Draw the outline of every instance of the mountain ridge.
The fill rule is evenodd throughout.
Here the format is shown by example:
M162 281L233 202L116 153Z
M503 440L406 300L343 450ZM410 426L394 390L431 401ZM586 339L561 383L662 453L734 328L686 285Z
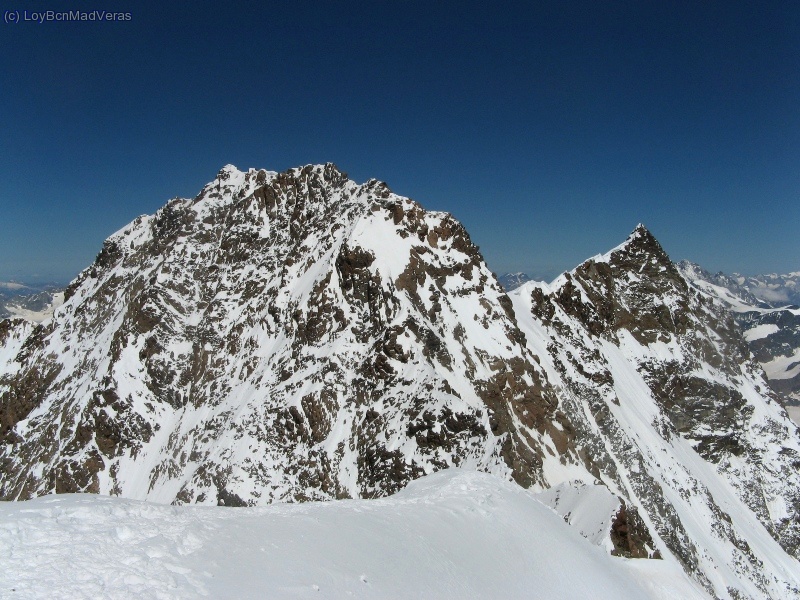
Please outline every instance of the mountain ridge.
M452 467L486 471L538 491L557 489L572 502L588 502L598 488L606 489L608 552L677 561L706 592L718 597L800 597L800 580L797 576L800 435L772 394L729 314L690 286L649 231L640 224L622 245L588 260L549 284L530 282L506 295L461 224L446 213L430 212L375 180L358 185L330 163L276 172L227 166L193 199L174 199L152 216L141 216L106 240L95 261L67 288L65 304L43 326L5 320L0 335L0 497L20 499L56 492L91 491L162 502L236 505L390 495L422 475Z
M723 273L712 274L695 263L681 261L677 266L684 277L701 293L729 309L743 331L754 357L763 368L771 387L790 408L796 410L800 403L800 307L786 303L792 299L800 303L800 297L794 296L793 287L800 285L800 279L791 274L759 276L748 278L736 275L729 276ZM765 298L764 287L769 293L765 296L772 296L772 300ZM773 284L771 289L766 282L783 282Z

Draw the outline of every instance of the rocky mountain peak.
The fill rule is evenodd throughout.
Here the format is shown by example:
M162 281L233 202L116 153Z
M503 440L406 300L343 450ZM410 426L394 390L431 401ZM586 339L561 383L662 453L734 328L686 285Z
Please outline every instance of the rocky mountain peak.
M669 257L655 237L641 222L636 227L628 237L625 242L604 256L605 259L621 268L634 269L658 269L665 268L674 272L675 270Z
M770 497L783 496L782 506L798 506L800 443L797 429L778 406L729 313L706 300L687 284L653 236L638 228L626 242L606 254L594 257L550 284L527 283L510 294L516 315L548 374L549 381L559 389L565 413L572 416L578 449L592 447L587 467L602 482L615 477L619 466L629 479L620 489L630 485L626 502L645 507L659 535L690 572L704 571L709 577L705 587L715 596L738 597L731 589L720 591L711 572L700 566L709 558L691 542L705 536L676 515L708 513L708 523L728 520L732 506L717 482L679 462L688 458L678 449L686 443L736 494L776 542L795 557L800 556L800 528L796 517L769 508ZM798 595L796 583L764 591L771 585L757 575L762 559L741 544L740 527L715 526L714 539L730 549L721 553L738 564L757 585L746 595ZM768 456L781 463L785 479L765 476L762 460ZM687 503L659 500L659 494L678 485ZM588 410L591 417L582 424L580 410Z
M428 211L374 179L359 185L329 163L275 172L227 167L192 200L175 199L151 216L141 216L109 238L92 264L70 286L65 303L44 327L7 320L0 329L0 498L23 499L55 492L96 492L164 502L237 505L389 495L425 474L452 467L486 471L535 490L554 489L553 506L614 554L675 560L714 597L800 597L795 558L800 554L800 436L775 403L732 321L688 286L653 236L642 226L612 252L592 258L548 285L533 281L506 295L461 224L447 213Z
M657 240L641 223L623 243L606 253L589 259L574 269L557 278L550 286L558 298L562 309L582 323L592 335L614 335L621 330L626 330L643 342L665 339L666 335L684 330L684 320L675 318L673 308L680 307L684 313L688 310L687 285ZM543 316L553 312L543 306Z
M173 200L152 216L141 217L109 238L92 266L71 284L66 304L47 332L28 343L30 350L6 378L8 406L2 416L9 438L15 441L13 464L48 463L41 476L29 471L2 482L2 497L22 498L52 491L103 491L178 502L249 503L392 493L423 472L465 463L504 473L528 484L542 479L535 452L514 425L521 420L547 433L555 403L514 319L510 304L463 227L448 214L427 211L375 180L359 186L331 164L299 167L282 173L226 168L192 200ZM66 422L67 449L39 437L55 420ZM148 474L145 488L126 466L135 461ZM62 409L36 414L37 407L56 402ZM63 370L61 359L79 367ZM157 433L166 426L172 431L166 438Z

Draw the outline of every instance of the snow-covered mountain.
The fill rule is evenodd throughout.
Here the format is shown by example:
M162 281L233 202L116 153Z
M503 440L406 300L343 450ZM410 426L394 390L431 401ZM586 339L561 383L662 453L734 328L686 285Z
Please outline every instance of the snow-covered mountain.
M386 495L426 472L461 465L515 476L526 485L543 479L534 457L514 426L514 413L531 408L548 417L557 403L541 378L541 369L526 351L508 300L460 224L447 214L426 212L374 180L359 186L330 165L274 173L226 167L194 200L174 200L153 216L140 218L107 240L95 263L67 288L65 303L44 328L11 327L6 334L6 349L14 359L3 367L9 407L2 416L10 466L2 486L3 497L27 497L48 492L92 491L167 502L250 503ZM543 420L543 433L557 426Z
M761 300L775 307L779 307L789 305L800 306L800 271L786 274L771 274L751 276L745 276L735 273L730 278L741 288L746 290Z
M785 275L768 275L747 278L736 274L729 276L722 273L713 274L688 261L682 261L677 265L682 274L693 287L731 310L737 322L743 330L751 352L764 369L771 386L783 399L790 409L796 411L800 403L800 290L800 273Z
M507 273L498 277L498 280L505 291L511 291L519 287L526 282L531 281L531 277L525 273L521 272L516 272L512 273Z
M540 359L586 449L599 471L598 478L615 493L640 510L649 527L691 571L705 573L707 589L717 596L735 595L725 573L739 573L742 594L786 594L760 575L761 566L777 556L756 520L792 555L798 556L798 505L798 430L777 403L728 313L690 288L653 236L640 225L625 243L607 254L596 256L548 285L530 282L509 295L530 348ZM796 566L774 564L777 573Z
M97 258L66 290L64 305L42 326L11 319L0 323L0 497L19 500L51 493L86 491L175 504L265 505L272 502L387 497L421 476L452 467L488 472L533 490L590 542L616 555L677 561L704 591L719 598L800 598L800 433L775 399L729 314L688 284L649 232L641 226L617 249L592 259L548 285L529 282L507 296L461 225L448 214L429 212L374 180L359 186L330 164L275 172L226 168L192 200L175 199L152 216L141 217L109 238Z
M730 306L732 310L750 310L751 306L763 309L782 308L788 306L800 307L800 272L785 274L773 274L750 276L744 276L737 273L730 275L720 272L713 274L696 263L682 259L677 265L683 276L690 282L697 283L697 287L720 299Z

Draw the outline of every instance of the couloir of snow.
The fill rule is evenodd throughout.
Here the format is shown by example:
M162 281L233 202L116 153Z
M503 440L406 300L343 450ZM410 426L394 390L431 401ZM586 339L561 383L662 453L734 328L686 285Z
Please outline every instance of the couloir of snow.
M127 499L84 495L51 496L0 505L0 596L15 598L240 598L488 598L697 599L708 598L684 573L675 560L629 560L614 558L582 537L529 492L491 475L452 469L418 479L397 495L379 500L355 500L248 508L169 506Z

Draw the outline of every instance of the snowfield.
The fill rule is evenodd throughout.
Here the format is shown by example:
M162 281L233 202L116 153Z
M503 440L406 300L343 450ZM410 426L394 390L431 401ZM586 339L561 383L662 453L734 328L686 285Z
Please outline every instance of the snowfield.
M246 508L171 506L104 496L64 495L0 504L0 597L6 598L388 598L584 598L618 600L622 598L707 598L670 556L664 560L635 560L616 558L585 539L533 495L515 485L486 474L451 469L419 479L394 496L377 500L353 500Z

